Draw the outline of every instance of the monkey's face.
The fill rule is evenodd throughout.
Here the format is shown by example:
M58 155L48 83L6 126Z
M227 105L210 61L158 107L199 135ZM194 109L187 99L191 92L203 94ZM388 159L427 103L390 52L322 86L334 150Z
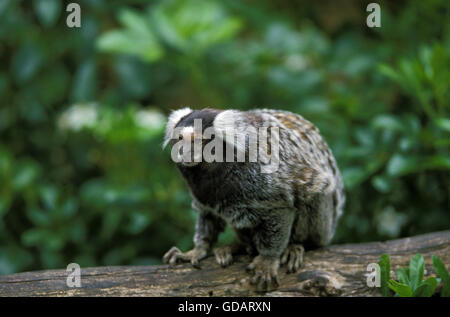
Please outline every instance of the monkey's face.
M214 140L214 129L213 124L215 117L222 111L213 109L196 110L192 110L185 108L172 113L168 120L164 145L170 144L171 148L171 154L172 158L176 163L186 167L191 167L206 163L211 163L211 159L203 156L206 144ZM214 155L214 149L210 152Z
M192 167L197 165L201 163L203 159L202 155L203 151L203 137L202 132L194 131L194 127L190 126L183 127L178 127L177 131L178 135L178 139L172 140L171 143L172 151L175 151L176 158L176 162L184 166L188 167Z

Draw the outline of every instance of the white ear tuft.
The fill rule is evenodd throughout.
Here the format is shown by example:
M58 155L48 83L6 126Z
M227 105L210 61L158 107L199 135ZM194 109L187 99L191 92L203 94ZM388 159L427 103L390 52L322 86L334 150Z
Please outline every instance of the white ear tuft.
M229 130L233 130L236 128L239 112L234 110L225 110L227 111L223 111L216 116L214 120L213 125L214 128L217 133L222 133L222 134Z
M181 119L190 114L193 110L188 107L187 107L172 112L168 118L168 121L166 125L166 130L163 145L163 149L165 148L173 136L173 131L175 127Z
M221 138L227 143L237 149L237 151L241 151L245 152L246 147L245 138L245 134L249 132L248 126L243 120L242 112L235 110L227 110L218 114L214 120L213 125L217 136Z

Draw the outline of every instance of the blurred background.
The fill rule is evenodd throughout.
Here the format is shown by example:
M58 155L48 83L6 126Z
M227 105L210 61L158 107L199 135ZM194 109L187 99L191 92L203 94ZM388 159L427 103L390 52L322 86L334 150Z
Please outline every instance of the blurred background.
M170 152L161 150L164 126L168 112L185 106L248 109L265 107L292 111L302 115L317 125L334 152L344 177L347 194L345 213L338 226L334 243L351 243L390 239L450 228L450 2L446 0L377 1L381 7L381 28L366 27L366 6L371 1L349 0L334 1L204 0L119 1L109 0L74 1L81 5L81 28L69 28L66 24L68 0L0 0L0 274L40 269L63 268L73 261L86 266L157 264L170 246L177 245L184 251L191 247L195 217L186 186L170 159ZM227 231L219 242L224 243L233 238Z

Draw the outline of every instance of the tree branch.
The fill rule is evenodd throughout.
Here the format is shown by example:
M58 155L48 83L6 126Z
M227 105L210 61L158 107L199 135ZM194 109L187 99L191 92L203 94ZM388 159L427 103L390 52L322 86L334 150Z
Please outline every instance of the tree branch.
M407 266L412 256L417 253L421 253L425 259L427 275L434 273L431 261L431 255L438 255L448 268L450 263L450 230L383 242L337 245L306 252L303 266L296 274L286 274L284 268L280 268L280 286L277 290L263 294L255 292L248 282L249 276L245 269L251 259L248 255L237 257L232 265L221 269L212 256L201 262L202 269L196 269L187 264L180 264L171 269L168 265L100 267L81 269L81 288L69 288L66 283L68 272L64 270L53 270L21 273L0 276L0 296L259 296L263 295L272 296L381 296L379 289L368 287L366 281L368 263L376 263L383 252L391 256L391 269L395 271L402 266Z

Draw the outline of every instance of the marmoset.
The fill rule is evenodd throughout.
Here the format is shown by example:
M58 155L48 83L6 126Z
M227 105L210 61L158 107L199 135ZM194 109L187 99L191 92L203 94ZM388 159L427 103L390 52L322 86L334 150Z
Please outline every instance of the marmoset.
M320 247L329 243L334 234L338 220L342 213L345 199L342 179L335 159L330 149L315 126L300 115L285 111L262 109L247 111L210 109L196 110L186 108L171 112L168 119L163 147L171 145L173 159L188 185L192 199L192 208L198 212L194 238L194 248L184 253L174 246L164 255L163 262L173 265L179 261L187 261L198 267L200 260L206 257L226 225L230 226L236 235L236 244L213 249L217 263L224 267L232 263L233 254L246 253L256 255L246 269L253 274L249 281L260 290L274 289L279 285L278 272L280 265L286 265L288 273L297 271L303 263L304 248Z

